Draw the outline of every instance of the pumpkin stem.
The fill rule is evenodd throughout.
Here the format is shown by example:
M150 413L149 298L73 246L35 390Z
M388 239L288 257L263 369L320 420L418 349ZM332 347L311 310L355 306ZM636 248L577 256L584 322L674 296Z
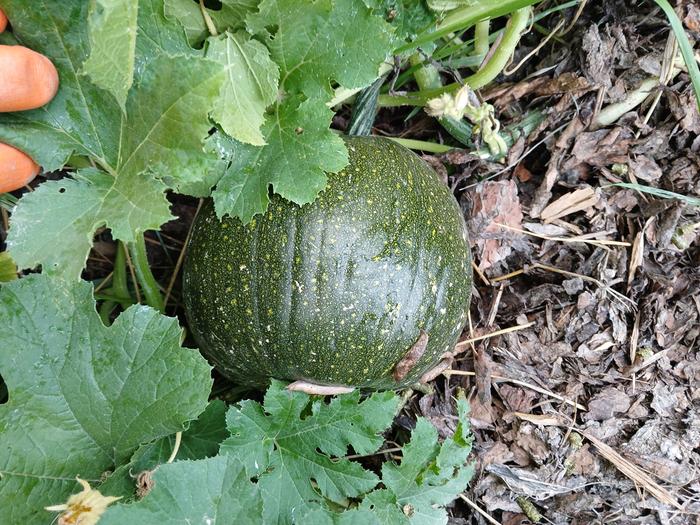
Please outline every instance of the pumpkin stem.
M386 76L382 75L372 84L360 92L357 97L353 106L351 118L346 132L348 135L363 136L369 136L376 116L377 108L377 102L380 89L384 82Z

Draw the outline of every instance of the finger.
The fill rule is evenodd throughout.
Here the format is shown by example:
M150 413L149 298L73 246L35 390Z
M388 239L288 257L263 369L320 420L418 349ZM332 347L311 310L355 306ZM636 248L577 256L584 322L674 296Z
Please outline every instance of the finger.
M48 58L23 46L6 46L0 45L0 76L2 80L0 84L0 112L19 111L38 108L49 102L56 94L59 82L57 70Z
M0 33L1 33L6 29L8 22L8 20L6 16L2 10L0 8Z
M16 190L28 184L39 172L39 167L31 158L21 151L7 144L0 143L0 193L4 193Z

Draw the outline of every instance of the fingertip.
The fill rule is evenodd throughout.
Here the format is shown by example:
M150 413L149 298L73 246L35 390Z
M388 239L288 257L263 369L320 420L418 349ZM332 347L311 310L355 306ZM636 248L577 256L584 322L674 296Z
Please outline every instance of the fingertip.
M1 9L0 10L0 33L1 33L6 29L8 22L8 21L7 17Z
M41 168L28 155L14 147L6 144L0 143L0 193L7 193L21 188L33 180L38 174Z
M0 71L3 77L0 83L0 112L24 111L38 108L47 104L56 95L59 85L59 77L56 67L47 57L28 48L21 46L10 46L0 45Z
M58 71L50 59L43 55L40 55L41 59L39 60L41 72L39 73L38 77L44 81L37 84L41 92L37 94L41 107L51 101L55 96L59 87L59 80Z

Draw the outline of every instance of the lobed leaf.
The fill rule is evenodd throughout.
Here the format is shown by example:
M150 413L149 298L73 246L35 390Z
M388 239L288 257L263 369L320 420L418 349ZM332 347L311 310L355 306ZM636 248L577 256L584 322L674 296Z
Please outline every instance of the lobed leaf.
M401 464L385 463L382 467L382 482L387 488L383 491L376 491L368 496L362 503L361 508L368 509L370 505L376 509L384 508L388 511L385 523L403 523L432 525L440 523L447 524L447 514L443 507L465 490L473 474L473 466L466 463L471 449L471 439L468 428L468 406L464 398L457 401L459 423L453 437L438 445L436 429L425 419L419 418L411 436L411 440L403 449ZM388 504L392 500L396 509L401 509L405 519L401 521L394 521L398 515Z
M257 476L260 490L263 496L263 522L268 523L291 523L318 507L331 502L339 505L348 504L348 498L359 497L377 485L378 478L359 464L343 458L351 446L356 453L367 454L376 451L383 442L382 432L390 425L398 405L398 397L391 392L377 393L360 402L359 392L336 397L327 404L322 400L311 400L307 394L287 391L282 383L274 381L266 393L264 406L252 401L244 401L228 411L227 422L231 437L222 443L221 453L235 458L243 464L249 476Z
M134 522L139 523L233 523L233 517L245 516L245 523L325 525L398 525L447 523L447 514L443 507L465 489L473 470L466 460L471 449L466 400L458 401L459 422L453 436L440 445L436 431L426 419L419 419L409 443L404 446L400 464L384 463L381 479L346 457L350 450L360 455L373 454L384 441L380 434L391 422L400 399L392 392L376 393L363 400L357 392L336 397L328 401L286 389L284 384L273 381L262 404L248 400L230 408L226 417L231 437L222 443L218 458L200 461L183 461L157 467L155 474L155 489L141 501L133 505L115 504L105 515L106 523ZM153 459L149 451L140 456ZM233 506L231 516L223 510ZM380 480L385 488L375 488ZM142 446L143 451L155 449Z
M133 498L138 480L138 475L146 471L153 471L168 461L175 448L176 440L175 435L170 435L140 446L131 457L129 462L120 466L98 487L103 494L125 497L127 501ZM181 441L174 460L195 460L208 458L217 455L220 444L229 435L226 428L225 417L226 406L222 400L215 400L210 402L197 419L189 424L189 428L181 434Z
M264 121L264 113L267 107L276 100L279 75L278 66L271 60L267 48L259 42L253 39L242 30L233 34L228 33L222 38L214 38L209 41L207 57L225 65L225 79L212 116L225 132L238 141L260 146L266 143L260 128Z
M148 307L136 306L129 308L109 327L105 327L95 311L91 284L82 281L69 283L54 277L35 274L3 286L0 290L0 314L5 328L0 333L0 373L8 386L9 402L0 406L0 523L48 523L52 516L43 510L45 506L62 502L77 488L76 475L95 484L105 472L126 463L139 445L181 430L204 409L211 384L210 367L197 352L180 347L182 332L176 319L164 317Z
M263 147L256 147L220 136L214 139L230 158L230 163L212 194L218 216L227 214L237 216L244 222L250 221L253 216L266 210L269 202L269 185L273 186L276 192L300 205L311 202L324 187L327 179L324 172L339 172L348 162L347 152L341 137L328 130L328 123L332 117L332 111L325 106L309 100L302 102L290 98L279 106L263 128L268 144Z
M46 107L38 110L0 116L0 139L28 152L46 169L60 169L70 155L77 154L90 158L102 171L80 173L76 179L44 184L38 191L20 200L9 231L8 246L21 269L42 265L64 276L79 277L97 227L110 227L115 238L132 242L138 232L154 229L171 219L165 191L171 188L197 195L206 195L225 165L214 155L204 152L203 143L210 129L208 113L219 94L224 78L224 66L194 53L170 55L170 51L180 52L188 47L182 34L180 43L173 39L162 13L162 0L143 0L139 17L136 60L138 75L126 101L126 113L121 110L116 100L77 72L88 51L88 33L84 23L87 3L77 0L62 2L42 2L44 9L16 0L7 0L3 4L23 41L52 58L58 69L62 86L56 98ZM58 251L53 241L59 235L64 236Z
M377 78L379 66L391 52L393 39L391 26L360 0L299 2L295 0L262 0L257 11L247 15L247 30L266 45L272 58L279 66L281 95L262 129L267 145L257 147L235 141L228 143L227 151L231 164L213 194L218 216L233 215L247 222L255 215L267 210L269 186L284 197L300 205L313 201L326 184L326 172L341 171L348 163L347 151L341 139L328 130L334 113L325 105L332 97L334 83L349 88L361 88L370 84Z

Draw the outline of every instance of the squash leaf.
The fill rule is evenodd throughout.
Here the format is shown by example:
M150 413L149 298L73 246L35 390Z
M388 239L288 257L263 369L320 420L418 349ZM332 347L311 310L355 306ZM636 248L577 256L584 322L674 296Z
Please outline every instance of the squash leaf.
M1 5L11 20L18 42L46 55L57 65L61 83L57 97L45 107L32 111L0 115L0 140L26 152L48 171L62 169L74 158L77 166L94 165L71 178L44 183L34 195L21 199L11 224L7 244L20 269L41 265L50 272L78 279L98 228L110 227L114 238L131 243L141 231L157 229L171 218L166 192L170 190L203 197L224 176L214 193L218 215L235 215L246 221L267 208L269 187L298 204L310 203L326 184L326 172L338 172L349 162L343 140L329 129L333 113L326 105L336 84L352 89L366 86L376 79L379 65L390 53L395 39L392 28L379 13L357 0L299 2L290 0L224 0L220 10L207 10L221 36L210 38L200 50L189 45L200 42L204 19L197 3L189 0L48 1L4 0ZM204 148L214 122L221 126L219 148ZM56 251L53 240L60 234L63 247Z
M77 490L76 475L96 485L104 473L127 462L139 445L180 431L205 408L211 384L210 367L198 353L180 346L182 331L176 319L164 317L148 307L136 306L129 308L109 327L104 326L95 310L91 284L82 281L69 283L47 275L32 275L0 287L0 316L3 320L3 329L0 333L0 372L7 385L10 401L0 406L0 523L49 523L53 517L43 507L64 502L69 494Z
M328 124L333 114L326 106L309 100L289 99L274 108L275 113L262 129L269 145L258 147L236 141L226 136L220 136L213 139L224 153L230 156L230 163L213 194L217 215L222 216L227 214L237 216L246 224L253 216L266 210L269 202L269 187L271 183L276 192L299 204L311 202L324 187L327 179L324 171L333 172L342 170L348 161L347 151L341 138L328 129ZM291 129L285 123L293 123L297 126Z
M37 110L0 116L0 139L25 151L48 170L61 168L72 153L88 157L102 170L85 172L79 181L48 182L30 199L21 199L12 221L7 245L20 267L27 268L41 264L60 274L77 279L85 262L94 232L106 225L118 239L131 243L139 231L158 228L171 218L164 190L171 188L198 195L206 194L213 183L212 177L223 165L215 156L204 154L202 142L211 127L207 114L219 94L224 78L224 66L193 53L180 32L180 42L166 35L179 31L176 24L169 31L157 0L141 1L135 63L139 73L128 96L124 114L115 98L93 84L87 76L78 73L89 46L88 32L84 22L88 3L81 0L27 3L22 0L6 0L3 4L22 42L47 55L55 62L61 78L61 88L57 96L48 106ZM54 239L59 235L65 248L56 254Z
M319 505L332 502L338 505L348 505L348 498L357 497L373 489L379 480L375 474L364 469L360 464L343 458L351 447L357 454L368 454L376 451L383 443L382 432L390 426L398 404L398 397L391 392L377 393L360 402L359 392L336 397L327 404L322 400L312 400L307 394L287 391L282 383L274 381L266 393L264 405L248 400L231 409L226 416L231 437L222 443L221 453L233 457L242 462L249 476L257 476L264 502L263 518L265 523L291 523Z
M105 494L124 497L127 502L134 498L139 474L148 471L153 471L167 462L176 446L176 439L175 435L170 435L140 446L132 456L129 462L120 466L99 486L99 490ZM225 422L226 405L220 400L212 400L196 420L191 422L188 429L181 434L181 441L174 460L192 460L209 458L217 455L220 444L228 435Z
M245 523L325 525L414 525L447 523L447 514L443 507L465 489L474 471L467 461L471 448L466 400L458 401L459 424L453 436L439 445L436 429L421 417L403 449L401 464L388 462L383 465L381 479L346 457L350 450L359 454L372 454L383 444L382 432L389 427L400 400L392 392L376 393L362 401L358 392L335 397L329 402L302 393L286 391L283 383L273 381L262 405L248 399L229 409L227 421L231 437L222 443L219 456L212 459L178 462L158 467L154 473L155 488L141 501L131 504L120 502L110 507L103 519L105 523L194 523L229 524L233 519L222 509L232 509L233 515L246 517Z
M402 459L399 465L388 462L382 466L382 482L386 488L370 494L360 507L368 510L375 508L380 504L384 506L390 501L395 502L395 508L400 508L406 518L405 522L413 525L447 523L447 513L442 507L456 498L458 494L465 490L469 481L473 475L473 467L466 464L472 443L468 426L468 407L465 399L460 399L457 404L459 420L457 428L453 437L438 445L436 429L425 419L419 418L411 436L411 441L403 447Z
M247 15L247 30L267 46L280 71L280 96L269 110L271 114L263 128L267 145L256 147L245 144L233 144L228 151L232 164L213 193L218 217L226 215L239 216L245 223L255 214L267 210L269 186L284 197L300 205L313 201L326 183L326 172L338 172L348 163L347 151L340 137L331 132L329 128L334 113L325 105L332 97L333 82L348 89L365 87L377 79L379 66L391 52L393 39L392 27L360 0L300 2L296 0L262 0L257 12Z
M260 146L266 143L260 129L265 119L264 114L267 107L276 99L279 75L278 67L271 59L265 46L242 31L232 34L228 33L222 38L212 38L209 42L207 57L218 62L226 64L226 74L219 98L211 115L227 134L242 142Z
M383 13L386 19L394 26L397 39L402 40L402 43L412 40L416 35L429 28L436 23L437 18L434 12L429 9L425 0L364 0L366 5ZM420 48L425 52L425 47L431 48L432 44Z
M181 461L160 466L153 474L154 488L143 500L131 505L114 505L107 510L100 520L99 525L122 525L126 523L142 525L156 525L180 523L185 524L201 524L220 525L242 523L254 525L263 523L261 516L262 499L258 486L251 482L242 463L234 457L226 456L218 456L213 458L196 461Z

